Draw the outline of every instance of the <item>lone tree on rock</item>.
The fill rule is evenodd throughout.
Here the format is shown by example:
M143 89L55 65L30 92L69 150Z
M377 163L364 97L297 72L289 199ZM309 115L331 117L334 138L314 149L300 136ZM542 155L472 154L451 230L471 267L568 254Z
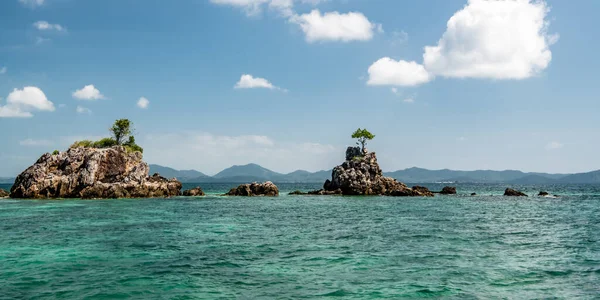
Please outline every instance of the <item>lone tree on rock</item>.
M372 140L376 136L371 133L365 128L365 129L358 128L352 135L352 138L354 138L358 139L357 144L357 145L361 146L361 150L364 152L366 148L365 147L368 140Z
M131 133L132 122L130 120L126 119L118 119L109 130L112 133L117 145L123 145L126 139L126 138L130 137Z

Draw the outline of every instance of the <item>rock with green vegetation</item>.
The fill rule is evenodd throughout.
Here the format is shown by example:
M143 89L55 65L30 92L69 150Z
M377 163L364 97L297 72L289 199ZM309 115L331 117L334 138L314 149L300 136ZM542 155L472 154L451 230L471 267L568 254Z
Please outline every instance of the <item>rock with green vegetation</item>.
M375 152L363 153L359 156L354 156L358 147L349 147L346 152L346 161L342 164L334 168L332 172L332 179L325 182L322 192L325 195L329 193L335 194L339 191L344 195L376 195L399 196L430 197L434 195L427 189L412 189L392 178L384 177L381 169L378 164Z
M279 196L279 191L277 186L268 180L267 182L263 183L259 183L243 184L235 188L233 188L225 195L230 196L236 196L251 197L258 196L275 197Z
M37 162L18 176L11 190L11 197L16 198L100 198L137 198L168 197L180 195L181 183L175 179L169 180L157 174L148 177L149 166L142 160L142 152L131 152L122 146L114 146L109 148L73 147L56 155L48 153L41 156Z

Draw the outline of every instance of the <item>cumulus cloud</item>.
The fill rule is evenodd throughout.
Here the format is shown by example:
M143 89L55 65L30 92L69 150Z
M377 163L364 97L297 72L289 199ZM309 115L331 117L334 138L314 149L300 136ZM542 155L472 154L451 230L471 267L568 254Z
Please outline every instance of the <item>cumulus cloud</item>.
M80 114L90 114L93 112L90 109L82 106L77 106L76 108L76 112Z
M53 142L51 141L42 139L38 140L29 138L21 141L18 143L22 146L34 147L41 146L49 146L53 145Z
M137 106L142 109L146 109L149 105L150 101L146 98L145 97L141 97L137 102Z
M46 21L38 21L33 24L33 26L37 29L43 31L53 31L51 30L60 31L66 31L66 28L58 24L51 24Z
M403 60L397 61L388 57L384 57L370 66L368 70L369 76L368 85L384 85L407 86L413 86L428 82L432 77L423 66L413 61L409 62Z
M383 31L381 26L370 22L361 12L351 12L343 14L336 11L323 14L316 9L307 14L293 16L290 21L299 25L305 35L307 43L322 41L340 41L344 42L357 41L367 41L373 38L375 30Z
M556 141L552 141L554 142L551 142L546 145L546 149L549 150L554 150L559 149L564 147L565 146L561 143Z
M254 77L249 74L243 74L238 82L234 86L235 89L243 89L264 88L274 90L288 91L274 85L266 79L258 77Z
M20 90L15 88L8 96L5 105L0 105L0 117L19 117L24 118L33 116L32 112L37 111L54 111L55 109L54 104L50 101L47 98L43 91L37 87L28 86Z
M41 6L45 3L45 0L18 0L20 3L26 6L33 8Z
M397 80L388 79L385 84L392 85L416 85L404 80L417 66L429 74L427 78L431 80L436 76L455 78L520 79L532 77L549 67L552 55L549 47L558 40L558 35L547 34L549 23L546 19L549 9L545 1L531 0L469 0L467 5L448 20L446 31L435 46L426 46L423 56L423 65L415 63L413 68L399 69L397 63L393 77ZM372 75L376 81L384 75L376 71L388 72L392 65L387 68L376 69ZM398 62L410 63L402 60Z
M71 95L75 98L81 100L93 100L104 99L105 97L100 92L94 85L86 85L85 87L79 90L77 90Z
M330 145L309 142L303 143L293 143L279 142L267 136L261 135L249 135L233 136L217 135L201 132L185 132L179 133L151 135L145 136L140 144L144 145L144 157L149 162L181 169L193 168L210 174L214 174L232 165L242 165L250 163L256 163L279 172L289 172L299 169L306 169L312 171L331 168L340 160L340 150ZM181 157L188 157L184 162ZM164 147L165 143L171 147Z

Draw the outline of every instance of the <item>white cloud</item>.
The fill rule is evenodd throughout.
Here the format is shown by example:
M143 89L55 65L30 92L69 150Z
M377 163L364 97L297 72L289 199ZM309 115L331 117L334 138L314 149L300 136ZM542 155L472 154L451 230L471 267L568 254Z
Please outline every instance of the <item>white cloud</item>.
M258 77L254 77L249 74L243 74L238 82L234 86L235 89L245 89L260 88L264 88L273 90L275 89L283 91L288 91L274 85L266 79Z
M395 46L400 45L405 43L409 40L409 36L408 33L403 30L399 31L393 31L390 38L390 42L391 46Z
M565 146L561 143L556 141L552 141L554 142L551 142L546 145L546 149L549 150L554 150L559 149L564 147Z
M469 0L467 5L461 10L455 13L448 21L446 31L438 42L436 46L426 46L423 56L423 65L415 64L430 74L429 79L439 76L454 78L521 79L528 78L534 76L547 68L552 58L549 47L558 40L558 35L551 35L547 32L549 23L546 19L549 9L546 3L542 0ZM377 76L368 82L379 82L386 85L404 85L406 79L414 68L400 68L396 65L396 72L385 81L379 81ZM421 81L413 85L425 82Z
M0 68L0 74L6 74L7 72L7 67L4 67Z
M42 6L45 2L45 0L17 0L21 3L26 6L28 6L32 8L39 7L37 6Z
M76 108L76 112L80 114L90 114L93 112L90 109L82 106L77 106Z
M46 98L46 96L40 88L28 86L30 87L25 87L21 90L15 89L7 96L6 105L0 107L0 117L33 117L32 111L54 111L55 109L54 104Z
M82 100L93 100L104 99L105 97L100 92L94 85L86 85L85 87L79 90L76 90L72 95L74 98Z
M371 23L361 12L350 12L345 14L341 14L336 11L323 14L318 10L314 9L311 13L300 15L295 15L290 18L290 22L298 24L305 34L307 42L311 43L321 41L340 41L344 42L357 41L367 41L373 38L375 30L383 32L381 25Z
M140 108L145 109L149 106L150 101L146 98L145 97L141 97L137 102L137 106Z
M36 147L39 146L49 146L53 145L53 142L48 140L42 140L44 139L39 140L35 140L30 138L21 141L18 143L22 146Z
M34 23L33 26L39 30L44 31L49 31L53 30L60 31L66 31L66 28L58 24L51 24L46 21L38 21Z
M460 137L459 138L458 136L457 141L462 141L460 142L465 141L468 139L462 136Z
M428 82L433 78L425 69L423 66L413 61L409 62L403 60L397 61L385 56L370 66L368 70L369 76L368 85L382 85L405 86L413 86Z
M405 98L403 101L403 102L411 104L415 102L414 98Z
M289 172L299 169L306 169L312 171L331 168L337 163L344 152L330 145L315 143L293 143L279 142L269 137L260 135L222 136L199 132L184 132L180 133L152 135L144 136L139 143L144 147L145 160L149 162L181 169L194 169L211 174L214 174L232 165L242 165L250 163L256 163L278 172ZM181 157L187 157L184 162ZM165 143L171 147L164 147Z

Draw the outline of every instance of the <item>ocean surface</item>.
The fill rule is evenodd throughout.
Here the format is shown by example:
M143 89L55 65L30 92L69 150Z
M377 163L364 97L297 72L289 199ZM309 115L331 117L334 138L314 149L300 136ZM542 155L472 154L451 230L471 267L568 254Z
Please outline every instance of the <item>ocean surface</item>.
M514 186L532 195L543 189L561 198L510 198L501 196L506 185L457 185L460 195L422 198L287 196L276 198L237 198L216 196L230 189L234 184L206 184L202 187L212 195L202 198L145 199L135 200L0 200L0 299L328 299L376 299L425 298L474 299L591 299L600 297L600 186ZM280 184L282 192L316 189L319 185ZM440 190L443 184L424 184L433 190ZM471 197L472 191L480 195Z

